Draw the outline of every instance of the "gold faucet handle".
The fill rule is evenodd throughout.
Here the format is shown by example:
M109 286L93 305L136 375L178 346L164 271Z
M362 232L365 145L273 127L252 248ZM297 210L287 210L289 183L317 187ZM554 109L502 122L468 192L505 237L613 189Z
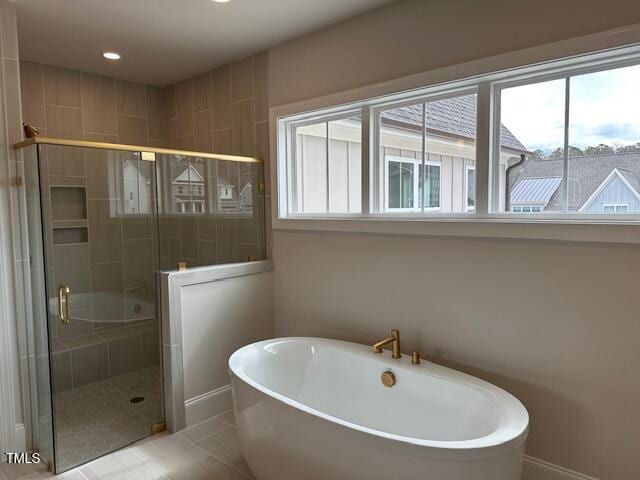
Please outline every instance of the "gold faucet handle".
M412 364L417 365L421 364L421 356L419 352L415 352L415 350L412 354Z

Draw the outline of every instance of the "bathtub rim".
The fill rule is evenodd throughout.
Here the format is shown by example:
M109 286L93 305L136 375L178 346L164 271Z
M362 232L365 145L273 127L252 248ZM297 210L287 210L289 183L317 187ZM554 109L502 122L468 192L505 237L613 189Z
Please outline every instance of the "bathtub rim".
M490 394L497 392L507 400L508 406L516 410L520 415L520 427L511 431L505 425L501 425L488 435L466 440L431 440L405 436L379 430L348 421L323 412L278 393L259 383L247 375L241 367L240 357L248 351L254 349L264 349L264 347L275 343L308 342L330 344L346 347L354 353L370 353L370 347L353 342L317 337L279 337L253 343L240 348L231 355L228 364L231 376L237 378L259 392L294 409L343 428L363 434L376 442L396 442L413 447L436 452L445 457L452 452L464 453L475 458L495 456L520 447L525 442L529 432L529 415L523 404L514 396L505 390L486 381L463 372L436 364L425 360L423 363L443 373L463 378L482 388ZM402 353L401 361L384 359L391 368L410 367L411 357ZM428 375L434 373L424 371L423 374Z

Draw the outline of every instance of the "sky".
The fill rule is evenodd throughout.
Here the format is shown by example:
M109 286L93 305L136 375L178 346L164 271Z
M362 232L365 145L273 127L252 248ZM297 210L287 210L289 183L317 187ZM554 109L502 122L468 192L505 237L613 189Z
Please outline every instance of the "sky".
M640 143L640 65L571 77L569 144L580 148L601 144L612 145L626 145ZM530 150L554 150L564 145L564 131L565 79L556 80L510 88L502 91L501 103L502 111L502 123Z

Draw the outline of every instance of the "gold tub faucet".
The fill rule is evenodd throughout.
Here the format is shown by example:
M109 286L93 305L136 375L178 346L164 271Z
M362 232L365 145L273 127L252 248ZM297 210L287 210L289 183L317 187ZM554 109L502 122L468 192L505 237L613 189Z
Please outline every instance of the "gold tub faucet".
M390 343L392 344L392 358L397 359L401 358L400 347L400 333L398 329L393 329L389 338L383 340L376 343L372 346L374 353L382 353L382 347Z

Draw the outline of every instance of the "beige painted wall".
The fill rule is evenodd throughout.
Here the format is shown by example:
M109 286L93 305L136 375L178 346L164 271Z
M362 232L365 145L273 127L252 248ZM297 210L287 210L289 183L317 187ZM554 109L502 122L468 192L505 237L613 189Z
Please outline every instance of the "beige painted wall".
M640 251L634 247L543 242L366 235L275 231L274 236L276 323L277 335L316 335L370 342L383 336L392 326L402 329L405 352L416 348L437 360L491 381L518 395L533 416L527 454L605 480L636 480L640 392L638 378L640 327L637 317L640 301L635 290ZM277 106L487 56L640 22L640 10L635 1L600 2L579 0L522 2L491 0L436 0L399 2L270 50L270 106Z
M270 106L279 105L353 88L520 49L640 22L640 11L636 0L603 1L599 0L515 0L407 0L395 2L371 12L270 49Z

